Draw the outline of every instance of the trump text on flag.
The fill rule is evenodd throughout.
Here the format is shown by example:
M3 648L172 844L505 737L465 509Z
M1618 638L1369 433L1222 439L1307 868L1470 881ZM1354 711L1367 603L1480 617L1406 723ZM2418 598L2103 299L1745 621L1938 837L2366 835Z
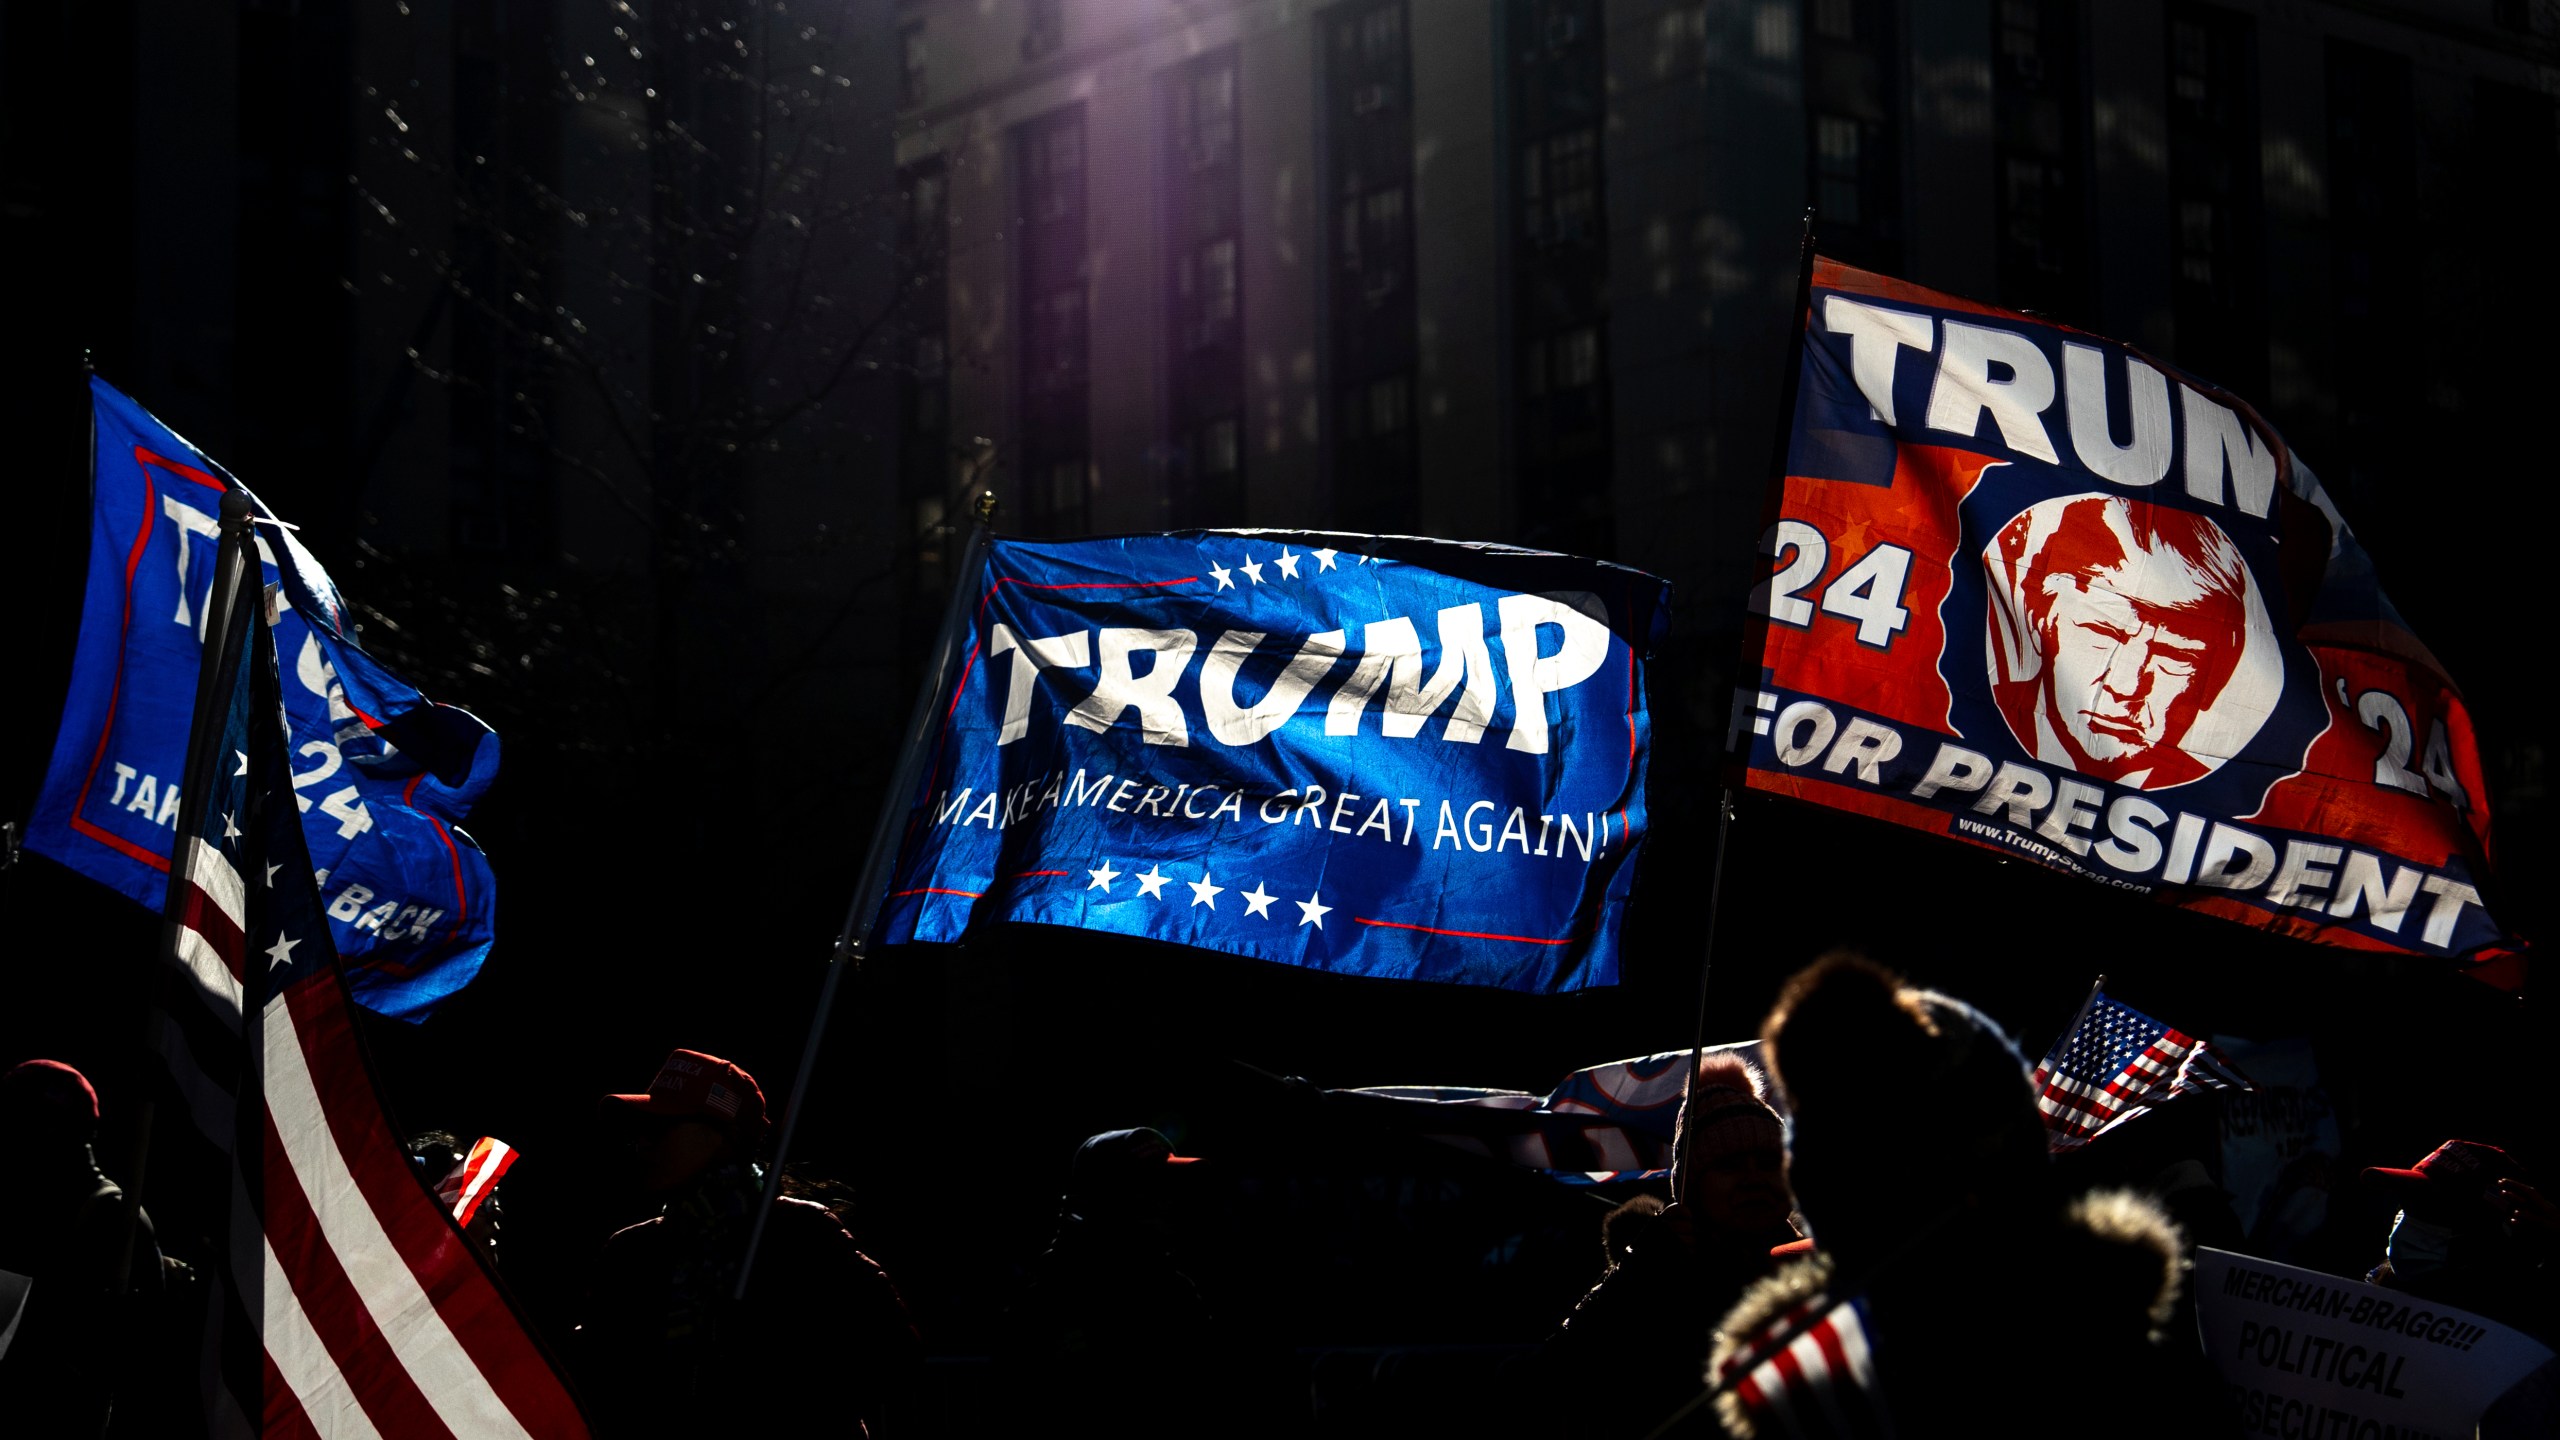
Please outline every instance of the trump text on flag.
M1814 270L1789 451L1761 544L1770 568L1750 597L1756 682L1738 686L1727 735L1748 785L1914 826L2185 907L2326 943L2475 959L2505 954L2513 943L2492 912L2490 816L2472 724L2460 692L2385 598L2355 537L2310 470L2243 400L2112 341L1821 261Z
M1616 924L1644 827L1642 653L1663 613L1660 582L1618 567L1529 552L1399 541L1393 556L1355 552L1356 538L1213 532L1050 545L1003 541L994 548L963 674L946 718L886 913L898 938L955 938L974 915L1115 930L1319 968L1548 990L1613 980Z

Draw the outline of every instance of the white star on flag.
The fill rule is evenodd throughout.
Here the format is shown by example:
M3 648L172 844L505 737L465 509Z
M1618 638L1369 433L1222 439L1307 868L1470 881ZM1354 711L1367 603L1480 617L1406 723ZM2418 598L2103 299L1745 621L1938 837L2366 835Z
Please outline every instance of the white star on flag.
M238 759L238 767L235 771L235 777L248 775L248 761L245 752L235 749L235 754Z
M1251 891L1242 893L1242 897L1248 906L1247 917L1261 916L1268 918L1268 909L1276 897L1267 893L1258 880L1255 888Z
M1203 877L1200 881L1186 882L1194 893L1192 904L1196 906L1204 904L1215 910L1215 896L1224 892L1225 888L1214 884L1209 872L1204 870Z
M275 876L281 868L281 862L269 863L265 866L265 882L268 888L272 888Z
M1160 873L1160 866L1151 866L1150 871L1135 876L1141 887L1140 898L1161 898L1160 892L1172 877L1166 877Z
M1312 923L1320 930L1324 928L1322 917L1337 907L1324 906L1320 901L1320 891L1311 891L1310 899L1303 901L1292 901L1302 911L1301 926Z
M291 951L301 942L287 937L280 930L278 940L275 945L263 952L279 965L289 965L292 961Z
M1210 568L1209 572L1215 579L1220 590L1233 589L1232 577L1233 571L1225 567L1213 564Z
M1296 567L1302 557L1285 548L1276 559L1285 578L1295 579L1299 578Z
M1323 548L1311 552L1318 561L1320 571L1328 571L1336 569L1336 559L1339 552L1332 548Z
M1107 859L1102 867L1088 870L1091 881L1087 889L1101 889L1108 893L1113 883L1121 873L1111 867L1110 863Z
M1249 559L1240 568L1247 574L1254 584L1258 585L1262 582L1261 563Z
M239 838L242 833L236 826L232 812L225 812L224 819L224 839L227 841Z

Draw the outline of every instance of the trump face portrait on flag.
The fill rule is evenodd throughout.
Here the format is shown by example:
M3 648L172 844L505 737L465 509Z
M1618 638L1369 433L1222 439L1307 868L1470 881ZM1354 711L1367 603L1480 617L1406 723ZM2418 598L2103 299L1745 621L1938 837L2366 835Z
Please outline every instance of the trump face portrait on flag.
M2147 791L2178 785L2212 772L2262 724L2282 687L2265 610L2237 547L2217 524L2202 515L2088 493L2033 504L2002 528L1983 558L1990 581L1986 618L1992 696L2017 741L2041 760Z

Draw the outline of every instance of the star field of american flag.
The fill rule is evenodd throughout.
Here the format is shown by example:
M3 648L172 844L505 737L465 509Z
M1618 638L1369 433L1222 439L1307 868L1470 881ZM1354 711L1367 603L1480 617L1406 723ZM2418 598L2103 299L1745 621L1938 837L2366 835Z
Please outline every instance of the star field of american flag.
M2209 1044L2097 992L2070 1031L2060 1038L2036 1068L2033 1078L2052 1150L2076 1148L2115 1123L2190 1090L2256 1088Z

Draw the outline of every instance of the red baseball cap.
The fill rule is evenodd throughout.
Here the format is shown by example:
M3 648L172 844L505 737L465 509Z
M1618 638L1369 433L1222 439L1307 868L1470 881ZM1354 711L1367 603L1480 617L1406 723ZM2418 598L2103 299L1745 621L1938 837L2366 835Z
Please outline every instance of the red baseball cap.
M677 1048L665 1059L645 1094L606 1094L600 1103L630 1113L703 1119L729 1132L742 1149L752 1150L762 1139L766 1124L765 1099L755 1079L735 1063L700 1052Z
M45 1132L76 1143L93 1138L100 1115L99 1101L93 1086L79 1070L65 1063L47 1059L31 1059L8 1069L0 1078L0 1108L19 1123L40 1127Z
M1195 1164L1199 1157L1176 1154L1169 1140L1159 1131L1144 1127L1106 1132L1092 1136L1079 1147L1070 1166L1070 1189L1083 1193L1140 1185L1165 1174L1168 1168Z
M2502 1148L2455 1138L2444 1143L2409 1168L2373 1167L2362 1171L2363 1184L2406 1205L2446 1214L2486 1208L2489 1191L2500 1179L2523 1178L2521 1170Z

